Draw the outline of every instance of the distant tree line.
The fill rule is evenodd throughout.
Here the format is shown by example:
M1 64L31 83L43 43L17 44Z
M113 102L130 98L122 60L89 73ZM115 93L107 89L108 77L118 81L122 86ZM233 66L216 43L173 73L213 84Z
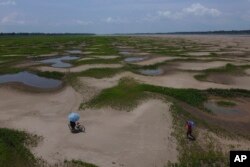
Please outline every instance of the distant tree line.
M50 36L54 36L67 35L86 35L84 36L88 35L86 36L97 35L93 33L15 33L17 32L5 33L1 32L0 35L1 36L48 36L46 35Z
M168 33L171 34L216 34L220 35L221 33L221 35L225 34L240 35L250 34L250 30L236 30L226 31L223 30L219 31L214 31L198 32L178 32Z
M161 32L157 33L138 33L122 34L114 34L117 35L167 35L171 34L176 35L250 35L250 30L236 30L226 31L223 30L219 31L203 31L187 32L175 32L159 33Z

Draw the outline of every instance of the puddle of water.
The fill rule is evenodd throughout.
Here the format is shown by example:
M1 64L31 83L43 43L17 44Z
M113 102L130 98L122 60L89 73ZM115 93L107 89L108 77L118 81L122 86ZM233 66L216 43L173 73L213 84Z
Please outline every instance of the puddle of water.
M16 73L14 74L10 74L0 75L0 84L6 83L17 82L22 83L26 85L39 88L46 89L58 88L62 83L62 81L38 76L35 74L33 74L25 71L23 72Z
M40 61L43 63L47 64L51 64L52 67L61 68L66 68L71 67L73 66L69 63L63 62L64 61L76 60L80 58L79 57L73 56L62 56L64 57L55 58L47 59Z
M214 101L207 101L209 102L204 103L205 108L206 108L214 113L223 114L236 114L242 111L239 110L234 108L228 107L224 107L220 106Z
M71 54L82 54L82 51L80 50L68 50L67 52Z
M144 75L155 76L163 74L163 70L159 69L148 69L144 70L139 70L140 73Z
M135 62L139 62L147 59L147 57L131 57L127 58L123 61L131 63Z

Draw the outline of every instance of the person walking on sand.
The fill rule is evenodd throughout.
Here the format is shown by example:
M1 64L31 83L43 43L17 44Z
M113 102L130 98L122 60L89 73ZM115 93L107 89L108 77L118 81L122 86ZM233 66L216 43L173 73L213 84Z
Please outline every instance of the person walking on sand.
M186 134L188 139L195 140L194 136L192 134L192 130L194 123L191 121L186 121L186 125L187 133Z

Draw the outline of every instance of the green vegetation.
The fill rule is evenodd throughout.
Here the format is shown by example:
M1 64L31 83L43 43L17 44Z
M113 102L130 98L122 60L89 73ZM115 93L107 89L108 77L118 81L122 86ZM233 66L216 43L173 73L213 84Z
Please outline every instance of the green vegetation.
M101 79L99 78L111 77L115 75L124 71L124 69L122 68L93 68L95 69L91 69L78 73L77 73L74 75L80 76L84 76L96 78Z
M88 45L83 49L86 51L94 52L90 54L92 55L114 55L118 54L118 51L112 46L112 42L116 39L112 37L95 37L93 38L88 38Z
M101 92L99 96L96 97L89 102L81 105L82 108L87 107L95 107L110 106L116 109L120 109L129 111L132 108L136 106L141 99L145 98L145 94L141 89L139 85L132 79L128 78L122 78L119 83L120 84L112 88L106 89Z
M73 160L69 161L65 160L64 163L63 167L64 166L71 167L99 167L93 164L88 163L80 161L81 160Z
M166 56L175 56L186 57L185 53L188 52L193 52L198 51L205 47L200 44L192 42L192 41L181 39L173 39L169 38L161 39L146 38L134 37L120 37L115 40L121 45L127 46L131 46L137 49L154 54L158 54Z
M220 106L227 107L231 107L236 106L236 103L229 101L219 101L216 103Z
M212 95L222 97L250 97L250 91L246 90L236 89L227 89L229 90L219 89L198 90L194 89L180 89L164 87L156 86L145 84L139 84L134 80L130 78L122 78L117 86L103 90L100 94L89 102L82 104L81 107L95 107L110 106L114 108L119 109L129 110L137 105L139 101L148 97L148 93L147 95L146 92L152 93L156 93L162 95L171 97L177 100L182 101L192 106L197 107L201 109L205 109L203 105L206 100L207 102L208 97Z
M146 91L147 92L154 93L158 93L158 94L170 96L182 101L183 101L193 106L200 107L202 107L203 103L203 102L207 100L206 94L201 91L193 89L178 89L170 88L155 86L144 84L138 84L137 82L130 78L122 78L117 86L107 89L103 90L100 95L96 97L92 100L86 104L83 104L82 107L95 107L110 106L117 109L122 109L129 110L134 107L139 103L139 101L147 97Z
M18 68L14 68L5 66L1 66L3 67L0 67L0 75L7 74L12 74L17 73L22 71L22 69Z
M75 46L80 44L92 37L78 35L80 36L63 36L65 35L59 36L37 36L33 35L31 36L14 36L12 37L8 36L4 37L0 37L0 57L2 57L2 55L32 55L47 54L53 52L60 52L64 50L70 49Z
M212 88L205 91L210 95L217 96L218 96L226 98L244 97L250 97L250 90L238 89L212 89Z
M182 108L175 103L171 106L171 111L173 116L173 120L174 130L173 134L176 139L177 139L178 145L179 154L180 154L179 158L179 162L175 164L171 164L169 161L168 166L180 167L195 166L228 166L229 162L228 161L228 155L226 155L215 145L213 140L212 140L208 137L206 137L202 143L196 141L192 142L186 139L185 132L185 127L184 129L185 121L189 119L190 119L191 116ZM199 135L198 131L194 131L195 135L198 139ZM203 123L196 119L195 119L196 124L197 123Z
M238 75L238 74L242 75L244 74L244 70L248 68L250 68L250 65L244 65L238 66L228 63L228 64L222 67L216 68L207 69L202 71L202 74L195 75L194 78L201 81L207 80L206 79L209 75L219 73L223 74Z
M183 101L187 103L192 106L199 107L201 108L203 104L207 99L207 95L203 92L201 90L191 89L180 89L164 87L149 85L145 84L141 84L140 87L143 91L154 92L152 93L157 93L168 96L172 97L181 101Z
M30 151L27 147L28 146L33 146L31 147L37 146L38 143L41 139L41 137L35 135L27 134L26 132L8 129L2 128L0 128L0 166L3 167L32 167L49 166L48 164L41 159L37 159ZM62 164L58 164L58 166L73 167L96 167L98 166L77 160L67 161L66 159Z
M32 136L24 132L13 130L0 128L0 166L7 167L33 167L37 165L36 163L37 163L35 158L32 154L32 153L27 149L26 144L35 143L30 141L35 140Z
M35 73L39 76L43 77L56 79L61 80L62 80L65 75L66 74L58 72L54 72L44 71L46 72L39 71L35 71Z

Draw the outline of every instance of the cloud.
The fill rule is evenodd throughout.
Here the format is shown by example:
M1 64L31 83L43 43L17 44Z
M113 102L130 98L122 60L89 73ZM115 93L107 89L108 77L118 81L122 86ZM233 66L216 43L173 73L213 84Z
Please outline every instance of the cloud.
M21 16L17 13L12 13L4 17L0 20L0 23L3 25L11 25L9 24L14 25L12 24L16 25L25 24L25 21L19 18L21 17L18 16Z
M13 0L0 0L0 6L12 5L16 5L16 2Z
M187 16L187 15L200 16L209 16L216 17L221 15L221 13L218 9L212 8L208 8L198 3L195 3L188 7L184 8L180 11L174 12L168 10L164 11L159 11L157 12L157 16L160 18L164 18L173 19L175 20L183 18Z
M157 13L159 17L162 17L172 19L179 19L183 17L184 15L184 13L182 12L178 12L164 11L158 11Z
M209 15L214 16L218 16L222 13L220 11L214 8L208 8L198 3L194 3L196 4L192 4L191 6L184 9L183 10L184 13L187 13L192 14L198 16Z
M115 17L116 18L112 17L108 17L102 21L105 21L103 22L110 23L128 23L128 20L127 20L123 18Z

